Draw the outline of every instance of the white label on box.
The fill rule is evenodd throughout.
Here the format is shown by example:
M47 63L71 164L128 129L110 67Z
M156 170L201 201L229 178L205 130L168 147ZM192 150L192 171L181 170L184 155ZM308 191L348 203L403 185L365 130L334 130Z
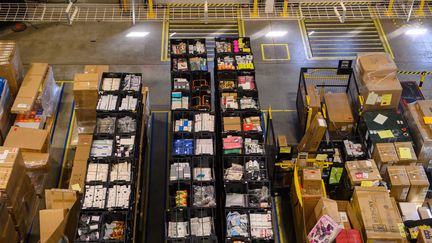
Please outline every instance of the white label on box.
M373 93L375 92L370 92L368 96L366 102L367 105L373 105L375 104L378 97L378 94Z
M10 151L6 150L2 153L4 154L0 154L0 163L4 163L4 162L6 159L9 152Z
M365 162L368 167L372 167L372 165L371 161L367 160Z
M349 222L348 217L346 212L339 212L340 217L340 221L343 222Z
M318 119L318 122L321 127L326 126L326 123L324 119Z
M27 104L18 104L17 107L20 108L27 108Z
M385 124L384 123L387 119L387 117L381 114L378 114L373 121L381 125Z

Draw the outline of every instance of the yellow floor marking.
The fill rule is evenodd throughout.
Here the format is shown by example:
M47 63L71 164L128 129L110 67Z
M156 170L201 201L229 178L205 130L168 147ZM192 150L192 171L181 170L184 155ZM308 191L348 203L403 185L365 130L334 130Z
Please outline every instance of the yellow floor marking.
M262 60L267 61L289 61L291 58L288 44L261 44ZM287 58L274 58L276 59L269 58L265 58L265 47L268 46L285 46L287 54Z

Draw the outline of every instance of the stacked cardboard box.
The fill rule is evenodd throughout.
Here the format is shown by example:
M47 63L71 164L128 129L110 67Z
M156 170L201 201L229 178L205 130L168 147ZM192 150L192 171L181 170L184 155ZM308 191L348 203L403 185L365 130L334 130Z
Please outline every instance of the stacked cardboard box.
M382 242L404 242L405 238L400 234L399 225L402 221L398 211L397 205L392 201L387 191L384 187L355 187L352 202L352 206L359 220L363 235L364 242L373 242L377 241Z
M359 87L361 95L365 98L364 110L368 111L386 109L397 109L402 93L402 88L400 83L396 76L397 72L397 67L389 54L385 53L376 53L374 54L370 54L362 55L357 58L357 78L361 80Z
M0 224L0 242L17 242L24 239L36 213L39 201L36 196L33 186L31 184L30 179L26 174L24 163L20 149L15 147L0 147L0 213L1 217Z
M395 198L396 201L406 201L410 187L410 183L407 172L406 171L405 166L388 166L387 169L387 174L386 178L388 183L389 183L390 189L390 195Z
M381 181L382 178L373 159L369 159L371 160L348 161L345 164L345 166L351 187L363 185L361 184L364 183L368 182L373 183Z
M92 133L94 128L96 124L96 108L98 100L98 87L100 76L98 73L85 73L83 74L75 74L74 81L73 91L75 100L75 106L76 124L78 129L78 133Z
M75 190L79 192L83 192L86 173L87 171L87 161L89 157L92 143L93 139L93 134L79 134L78 137L78 145L76 149L72 170L71 175L69 182L69 188Z
M301 140L298 146L298 151L306 152L310 152L315 151L318 149L324 135L327 129L327 125L326 121L321 114L322 113L317 113L315 117L313 119L310 126Z
M339 135L338 137L351 133L354 126L354 119L350 104L346 93L328 93L324 95L325 102L327 107L327 111L329 119L329 131L332 133L333 137Z
M23 67L18 48L16 42L12 41L0 41L0 77L1 77L7 80L10 90L10 94L15 97L21 85L23 78Z
M387 167L397 163L398 161L398 155L396 151L393 143L377 143L373 152L372 157L376 163L377 167L379 170L381 175L384 175L387 170Z
M407 166L405 167L410 183L410 189L407 198L407 202L423 203L426 197L427 192L430 184L427 176L423 167L421 166Z
M428 110L432 109L432 100L420 100L418 101L407 105L407 108L404 114L405 118L406 118L413 137L413 140L416 146L416 151L419 163L422 163L425 167L429 164L432 159L432 128L430 122L430 115Z

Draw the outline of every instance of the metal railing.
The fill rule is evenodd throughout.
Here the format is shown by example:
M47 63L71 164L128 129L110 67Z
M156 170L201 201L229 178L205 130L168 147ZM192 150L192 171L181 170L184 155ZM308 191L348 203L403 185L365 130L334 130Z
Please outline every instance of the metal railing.
M68 10L68 4L21 3L0 3L0 21L58 22L133 22L172 20L192 20L196 21L213 20L231 19L242 18L246 20L287 20L310 19L338 19L335 8L342 12L342 8L337 0L330 2L314 2L283 4L277 4L271 9L266 9L264 4L259 4L256 9L252 4L245 5L235 4L208 4L208 13L204 13L204 5L191 4L161 5L155 5L152 9L143 4L130 5L110 4L73 4ZM410 6L400 1L393 2L390 12L388 1L374 1L362 2L346 2L346 19L368 19L372 18L391 19L426 18L432 18L432 3L426 2L420 12L421 3L417 1L413 6L410 17Z

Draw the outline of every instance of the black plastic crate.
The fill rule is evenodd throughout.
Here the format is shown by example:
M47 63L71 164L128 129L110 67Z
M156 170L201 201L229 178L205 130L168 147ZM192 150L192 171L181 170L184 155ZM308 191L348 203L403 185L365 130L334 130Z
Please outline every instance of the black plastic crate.
M92 159L108 159L112 157L113 155L114 150L115 142L114 136L110 135L93 135L93 139L90 153L89 157ZM111 151L107 151L104 153L93 153L94 150L95 152L97 148L101 148L105 146L108 150L111 146ZM106 143L102 144L102 141L106 141ZM95 143L99 140L98 144Z
M109 210L123 211L127 211L131 209L133 204L134 200L135 189L133 185L129 183L124 183L120 184L110 184L107 190L106 207ZM120 192L124 192L121 196ZM110 190L111 188L111 192L110 194Z
M101 237L103 242L129 242L130 240L129 218L127 213L119 212L109 212L104 214L103 213L102 229L102 233Z
M225 54L220 54L216 55L215 60L215 70L219 72L220 71L230 71L234 72L236 71L236 67L235 54L231 53L223 53Z
M174 72L189 72L190 68L189 60L188 60L187 56L176 56L171 58L171 71Z
M260 182L249 182L247 185L248 193L248 208L260 208L271 209L272 205L271 190L270 184L271 183L262 181Z
M214 156L216 153L216 144L215 137L213 133L197 133L199 134L194 134L194 155L199 156Z
M177 184L178 183L190 183L192 177L192 173L193 167L191 161L191 160L195 158L196 157L183 157L179 158L173 158L170 160L169 171L169 183L173 185ZM180 169L176 169L176 165L181 166L178 164L187 164L187 166L184 166L189 168L189 170L186 168Z
M191 206L194 208L216 208L217 204L216 190L216 186L214 182L212 181L194 181L191 188L192 195L191 196Z
M247 196L248 190L247 186L248 186L246 182L228 182L230 183L225 182L224 189L225 193L224 194L224 202L225 208L247 208L248 206L248 200Z
M171 57L183 56L187 56L188 52L188 43L189 39L170 39L170 53ZM180 45L182 46L179 46Z
M191 133L180 133L182 134L175 133L173 136L173 142L172 140L173 145L172 148L172 156L181 156L179 157L186 156L193 156L195 152L195 142L193 138L193 134Z
M243 112L242 117L242 129L244 133L256 133L263 134L264 128L264 124L262 114L260 111L246 111L248 112ZM255 124L257 123L257 118L259 121L259 125Z
M167 209L165 215L165 236L166 240L189 240L190 238L190 219L189 210L185 209ZM179 233L184 231L177 229L178 225L182 225L181 226L183 230L183 226L186 227L185 232L186 230L185 234L179 235ZM172 234L168 233L172 231ZM173 242L177 242L179 241L175 241Z
M243 122L243 115L241 112L235 111L227 111L222 114L221 125L221 132L225 134L240 135L242 134ZM238 128L234 128L233 125L238 119L240 123L236 123L235 126Z
M222 137L223 155L226 156L236 156L244 154L244 139L242 135L235 135L223 134Z
M117 93L103 93L105 94L100 94L98 98L98 103L96 109L97 113L116 113L118 110L119 104L121 99ZM103 98L102 97L107 97L109 98L104 98L105 100L108 99L109 99L110 105L112 101L112 109L109 109L109 107L99 107L100 103L101 104L103 103L101 102ZM115 99L116 98L115 102L113 99Z
M94 211L87 211L85 212L81 212L78 217L78 223L77 228L75 234L75 242L100 242L102 235L101 230L102 232L102 212ZM89 235L93 235L92 237Z
M237 73L235 72L224 72L222 71L215 74L216 78L215 82L216 82L215 86L217 91L222 92L222 91L231 92L229 91L233 92L237 91L238 84L237 79Z
M191 75L190 73L180 72L173 72L171 75L171 90L174 91L181 91L190 92L191 90L192 85L191 82ZM176 80L179 80L180 79L184 79L188 82L179 82ZM179 83L176 84L176 81Z
M216 117L214 113L213 112L199 111L195 111L194 113L194 117L193 122L194 120L194 126L193 130L195 134L199 134L209 136L210 134L213 135L215 131ZM203 120L206 119L212 119L212 121L208 120ZM213 118L208 117L206 116L210 116Z
M136 93L140 94L142 89L142 74L140 73L123 73L122 76L120 87L120 92L129 93ZM132 82L132 80L136 80ZM139 85L136 84L138 83Z
M188 52L189 56L194 55L206 55L207 53L206 39L205 38L201 38L199 39L188 39ZM203 45L203 49L201 50L195 47L198 45Z
M211 111L212 104L211 91L206 89L204 90L198 90L193 92L190 97L190 109L198 111Z
M108 182L110 167L110 159L99 159L95 160L88 160L86 173L85 180L85 184L88 185L104 185Z
M250 240L250 225L248 213L248 210L240 209L229 209L231 210L226 209L224 213L225 217L225 236L227 240L236 240L234 239L243 240ZM231 231L231 227L232 227L231 223L239 222L240 218L238 217L241 217L244 222L244 224L241 232L237 231L238 230Z
M97 114L96 121L95 134L102 135L111 135L115 134L116 130L117 118L115 114Z
M235 56L236 70L243 71L251 71L255 70L254 60L254 56L250 53L246 54L247 53L243 53L239 54L235 54Z
M192 202L192 193L191 186L190 182L186 181L182 181L182 182L177 181L176 183L173 183L169 185L168 192L168 208L186 208L191 206Z
M81 211L105 211L106 207L108 189L108 185L105 183L106 184L90 185L85 185L82 200L81 207Z
M239 92L238 95L239 110L246 111L260 111L260 104L257 92Z
M138 133L140 127L137 122L140 122L140 119L137 119L137 115L133 113L126 113L128 114L124 114L118 115L116 122L116 134L122 135L135 134L139 134L139 131Z
M250 230L252 242L261 241L273 240L274 238L275 233L273 227L273 215L271 209L265 210L267 209L255 209L253 210L249 210L248 216L249 215ZM255 226L254 222L257 221L252 218L256 216L254 215L263 215L258 222L257 226ZM268 224L267 226L268 231L263 231L261 227L264 220ZM256 231L257 229L262 231L258 233L253 234L255 228Z
M241 93L256 92L258 91L255 76L255 71L249 71L239 70L237 73L237 77L238 91Z
M202 54L198 55L189 55L188 59L189 69L192 72L208 72L208 62L206 54Z
M192 111L173 111L172 114L172 127L173 125L172 131L175 133L190 133L194 132L194 112ZM187 120L187 122L184 122L180 123L180 120ZM190 125L190 129L188 128Z
M194 156L196 157L192 157L192 180L195 182L203 182L208 181L212 182L215 181L215 177L216 175L214 169L215 165L213 156Z
M201 242L213 242L211 241L205 241L214 239L216 235L215 224L216 215L216 210L211 208L204 208L206 209L200 208L202 209L190 209L190 214L191 236L194 242L198 242L198 240L202 240Z
M242 156L224 156L222 157L224 172L224 180L228 182L229 181L234 181L232 182L239 181L243 181L244 179L244 157ZM230 171L241 173L241 174L230 173ZM234 163L234 168L233 166Z
M109 172L109 183L124 184L131 183L135 182L134 177L135 177L136 169L133 162L131 162L131 160L121 158L119 159L113 160L110 165ZM129 169L129 174L128 172Z
M219 94L219 102L220 111L224 112L222 113L229 112L233 112L238 111L240 110L239 97L239 96L237 91L225 91L220 93ZM233 101L229 103L227 101ZM228 96L229 98L229 99L227 98Z
M137 152L139 152L139 146L138 136L136 135L116 135L114 143L115 144L113 154L113 156L123 158L133 158L137 157Z
M266 157L262 156L244 156L244 179L248 181L267 181L268 179L268 174Z
M173 111L182 111L190 110L191 108L191 95L189 91L173 91L172 93L171 91L170 104L170 109ZM177 108L174 109L173 104L173 99L180 99L180 103L181 107ZM186 98L187 96L188 102L187 107L184 107L183 109L183 99Z
M247 155L264 155L265 153L265 148L264 139L262 134L254 134L248 133L244 135L244 142L243 140L244 146L244 154ZM247 142L250 141L250 143Z
M102 75L99 85L99 93L116 93L120 91L121 82L123 75L123 73L111 72L104 72ZM106 86L108 85L106 85L109 79L117 79L118 85L118 87L113 87L111 86L104 89L104 85Z
M215 52L216 54L227 53L251 53L251 46L250 39L249 37L245 37L231 38L222 37L220 38L216 38L215 41L216 41ZM219 42L223 42L230 43L232 47L231 50L224 50L222 51L217 48ZM238 50L235 48L234 43L236 41L240 41L245 44L242 47L238 46L239 47Z
M139 112L140 109L139 109L142 102L141 98L142 98L141 94L139 93L127 93L125 94L120 94L118 98L118 111L121 112L128 112L135 113ZM135 105L131 102L135 101ZM129 103L128 101L129 99Z

